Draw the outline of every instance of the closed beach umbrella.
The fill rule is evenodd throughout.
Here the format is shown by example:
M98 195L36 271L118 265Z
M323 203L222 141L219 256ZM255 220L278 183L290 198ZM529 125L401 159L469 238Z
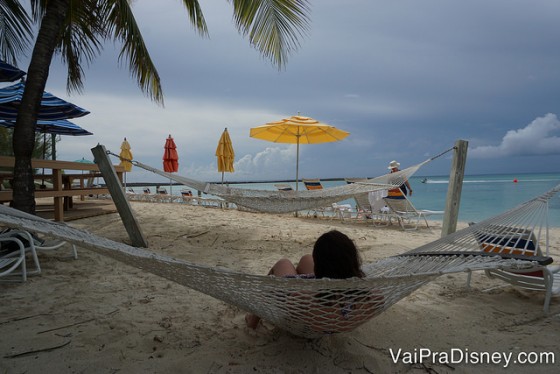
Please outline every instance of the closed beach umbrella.
M215 154L217 158L218 167L218 171L222 173L222 184L224 180L224 172L234 172L234 159L235 155L231 140L227 128L223 132L220 138Z
M119 165L123 167L125 171L126 172L130 172L132 168L132 164L131 161L133 157L130 144L125 137L124 140L121 145L121 148L120 146L121 151L119 155L120 159L121 160Z
M132 165L131 161L133 158L132 152L131 151L131 147L125 136L124 140L121 145L121 151L119 155L120 159L121 160L119 165L123 167L125 172L124 173L124 187L126 191L126 173L131 171L132 167Z
M90 112L71 103L57 97L45 91L42 98L40 108L37 119L41 121L57 120L73 118L84 116L90 113ZM0 89L0 120L16 121L25 86L24 82L20 82L16 84L6 87Z
M26 73L18 68L7 63L3 61L0 61L0 82L12 82L23 77Z
M169 135L165 143L164 148L163 163L163 167L165 172L173 173L178 171L178 156L175 143L173 138ZM170 178L170 194L172 194L172 184Z
M296 173L296 190L298 189L299 171L299 144L315 144L340 141L350 134L333 126L322 123L312 118L298 115L275 122L268 123L264 125L256 127L250 129L250 136L254 138L280 143L297 144Z
M176 146L173 138L169 135L165 143L164 148L163 163L163 167L165 172L170 172L170 173L178 171L178 155L176 150Z

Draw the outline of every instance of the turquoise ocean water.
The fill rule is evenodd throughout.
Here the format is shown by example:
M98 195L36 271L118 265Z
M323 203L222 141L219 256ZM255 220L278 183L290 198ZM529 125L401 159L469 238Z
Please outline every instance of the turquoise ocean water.
M475 175L465 176L462 191L459 213L459 220L467 222L483 220L513 208L520 204L549 190L560 183L560 173L547 173L543 174L525 174ZM410 180L413 191L411 199L417 209L444 210L448 185L448 177L442 176L426 176L418 177L414 176ZM551 226L560 227L560 194L553 198L549 204L549 221ZM248 183L230 184L236 187L257 189L276 190L275 183ZM324 187L338 186L344 184L344 180L321 181ZM173 195L180 195L183 186L172 186ZM339 202L356 205L352 199ZM136 192L141 193L142 187L133 187ZM306 189L301 182L299 189ZM152 186L152 193L156 188ZM426 183L421 182L426 178ZM164 181L160 185L165 186ZM290 184L295 187L294 183ZM169 184L167 188L169 192Z

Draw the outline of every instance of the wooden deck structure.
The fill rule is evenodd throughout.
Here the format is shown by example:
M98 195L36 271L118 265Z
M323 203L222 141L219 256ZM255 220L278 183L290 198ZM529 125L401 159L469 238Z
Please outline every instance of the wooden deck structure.
M92 181L97 178L103 178L96 164L87 164L87 163L52 160L32 159L32 165L33 169L50 171L49 173L41 174L37 174L37 180L41 180L44 186L44 181L49 181L52 187L48 187L36 189L35 196L37 199L48 198L52 198L52 203L53 219L56 221L64 221L66 212L74 210L74 196L79 196L81 201L85 201L84 196L95 195L108 194L109 190L105 187L92 185L87 181ZM0 168L6 171L0 171L0 185L4 180L13 178L13 174L9 169L13 169L15 161L14 157L0 156ZM8 203L12 200L13 192L11 189L0 190L0 203ZM121 181L124 168L115 164L114 168Z

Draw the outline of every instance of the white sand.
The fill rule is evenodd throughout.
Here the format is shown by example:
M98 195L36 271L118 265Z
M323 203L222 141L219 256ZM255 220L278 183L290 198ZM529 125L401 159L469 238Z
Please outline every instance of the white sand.
M67 257L68 249L39 256L44 272L23 284L0 284L0 372L5 373L399 373L438 373L503 372L504 363L487 365L459 362L445 364L426 360L422 364L392 363L391 353L400 350L413 353L425 348L433 352L458 353L512 353L514 358L521 352L554 352L556 365L523 365L510 363L508 373L557 373L559 367L560 299L552 299L550 314L544 315L542 310L544 298L542 293L516 290L480 273L473 274L473 288L466 289L466 274L444 276L425 286L353 332L311 340L295 337L266 323L254 331L245 327L242 310L182 286L83 249L77 261ZM399 253L439 238L441 225L435 222L432 229L404 232L395 227L377 228L364 224L348 224L337 221L297 218L290 215L270 215L173 204L132 203L151 250L198 263L221 266L256 274L265 273L278 258L287 257L295 261L304 253L309 253L316 238L323 232L336 228L350 236L358 246L365 263ZM117 213L69 223L117 241L130 242ZM552 230L552 255L560 259L560 229Z

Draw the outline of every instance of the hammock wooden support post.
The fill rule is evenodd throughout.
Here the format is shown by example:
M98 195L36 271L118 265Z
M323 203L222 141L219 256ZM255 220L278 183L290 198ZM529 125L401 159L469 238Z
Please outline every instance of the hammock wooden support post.
M106 149L103 145L98 145L91 149L94 158L94 162L97 164L113 200L128 234L134 247L148 247L147 241L131 208L116 172L108 157Z
M456 231L457 227L459 209L466 162L468 145L468 141L462 140L456 140L454 154L451 167L450 176L442 227L441 237L446 236Z

